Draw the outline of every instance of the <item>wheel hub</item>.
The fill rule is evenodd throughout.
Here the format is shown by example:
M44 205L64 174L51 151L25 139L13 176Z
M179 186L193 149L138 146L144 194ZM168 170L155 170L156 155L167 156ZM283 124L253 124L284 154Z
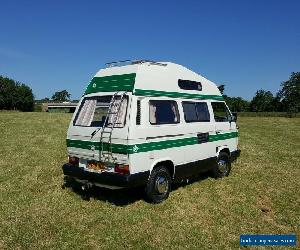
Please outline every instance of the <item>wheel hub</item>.
M221 173L226 173L228 169L227 164L228 163L224 160L219 160L218 163L218 168Z
M168 181L165 177L161 176L159 176L158 178L157 176L156 183L156 189L159 194L163 194L167 192L168 188Z

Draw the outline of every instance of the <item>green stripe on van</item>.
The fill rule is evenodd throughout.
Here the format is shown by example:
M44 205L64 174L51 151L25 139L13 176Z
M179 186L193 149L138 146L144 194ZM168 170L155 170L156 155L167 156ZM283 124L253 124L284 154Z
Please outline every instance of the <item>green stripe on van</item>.
M136 145L136 153L141 152L145 152L149 151L166 149L176 147L180 147L190 145L198 144L197 137L192 137L190 138L185 138L181 139L169 140L157 142L151 142L147 143L139 144Z
M73 140L67 139L67 147L71 147L85 149L91 150L93 148L98 151L100 150L100 144L99 142L91 141ZM129 153L129 148L131 147L130 145L122 144L112 144L112 152L116 153L125 154ZM106 151L110 150L109 148L109 144L107 143L103 143L103 150Z
M220 100L220 101L224 100L223 96L219 95L212 95L194 94L187 93L175 92L159 91L153 90L135 89L134 92L135 95L142 96L153 96L158 97L162 96L169 97L177 98L194 99L198 99L205 100L209 99L214 100Z
M198 137L191 137L190 138L186 138L153 142L143 143L134 145L116 144L112 144L112 153L128 154L132 154L142 152L146 152L155 150L159 150L190 145L198 144ZM100 150L100 143L95 141L91 142L89 141L73 140L67 139L67 147L72 147L86 149L90 149L95 148L95 150ZM229 133L219 134L213 135L209 135L209 142L230 139L238 137L238 132L233 132ZM109 151L109 145L105 142L103 146L105 151Z
M134 87L135 80L136 74L134 73L130 73L132 74L115 75L102 77L94 77L89 84L85 92L85 94L87 94L99 92L107 92L124 91L128 91L132 92Z
M238 137L238 132L231 132L229 133L218 134L212 135L210 133L209 138L209 142L217 141L222 140L230 139Z

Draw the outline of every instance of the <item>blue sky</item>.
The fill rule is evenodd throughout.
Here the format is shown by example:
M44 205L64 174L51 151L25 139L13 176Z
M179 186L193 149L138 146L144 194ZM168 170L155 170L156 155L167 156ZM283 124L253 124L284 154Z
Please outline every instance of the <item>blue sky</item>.
M92 77L106 62L125 59L149 59L161 61L171 61L186 66L218 84L226 84L226 94L251 99L258 89L265 89L276 93L282 81L287 79L292 71L300 71L300 19L299 15L300 1L220 1L199 1L195 0L173 1L57 1L0 1L1 10L0 21L0 75L4 75L27 84L32 88L36 98L50 97L56 91L66 89L72 94L72 99L79 98Z

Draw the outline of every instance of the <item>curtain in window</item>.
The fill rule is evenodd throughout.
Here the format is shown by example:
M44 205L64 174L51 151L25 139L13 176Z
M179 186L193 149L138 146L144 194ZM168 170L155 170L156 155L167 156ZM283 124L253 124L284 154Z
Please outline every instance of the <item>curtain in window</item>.
M178 120L178 116L176 107L174 103L171 104L172 111L174 114L174 122L176 122L177 124Z
M115 100L114 103L115 103L113 107L112 108L111 112L114 113L118 111L117 109L120 103L120 108L118 114L112 114L109 116L108 123L109 126L112 126L112 124L115 118L115 116L117 116L116 123L115 122L115 127L123 127L124 125L125 118L126 114L127 102L127 98L123 99L121 105L120 102L122 100Z
M91 122L92 121L96 106L97 100L87 99L84 103L81 109L81 111L78 117L75 125L84 126L90 126Z
M150 102L149 110L150 122L151 124L155 124L157 123L156 114L156 106L155 106L151 103Z

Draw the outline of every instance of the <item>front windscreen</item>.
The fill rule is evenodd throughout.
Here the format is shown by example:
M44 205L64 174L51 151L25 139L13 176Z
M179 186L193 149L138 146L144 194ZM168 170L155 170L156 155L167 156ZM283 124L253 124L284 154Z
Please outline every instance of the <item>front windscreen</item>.
M106 127L112 126L114 123L114 127L123 127L125 122L126 111L127 105L127 97L123 98L121 103L120 96L116 96L110 111L111 114L108 114L109 110L110 103L113 96L97 96L95 97L86 97L82 102L73 123L75 126L94 127L102 127L106 120ZM106 119L106 115L108 118Z

